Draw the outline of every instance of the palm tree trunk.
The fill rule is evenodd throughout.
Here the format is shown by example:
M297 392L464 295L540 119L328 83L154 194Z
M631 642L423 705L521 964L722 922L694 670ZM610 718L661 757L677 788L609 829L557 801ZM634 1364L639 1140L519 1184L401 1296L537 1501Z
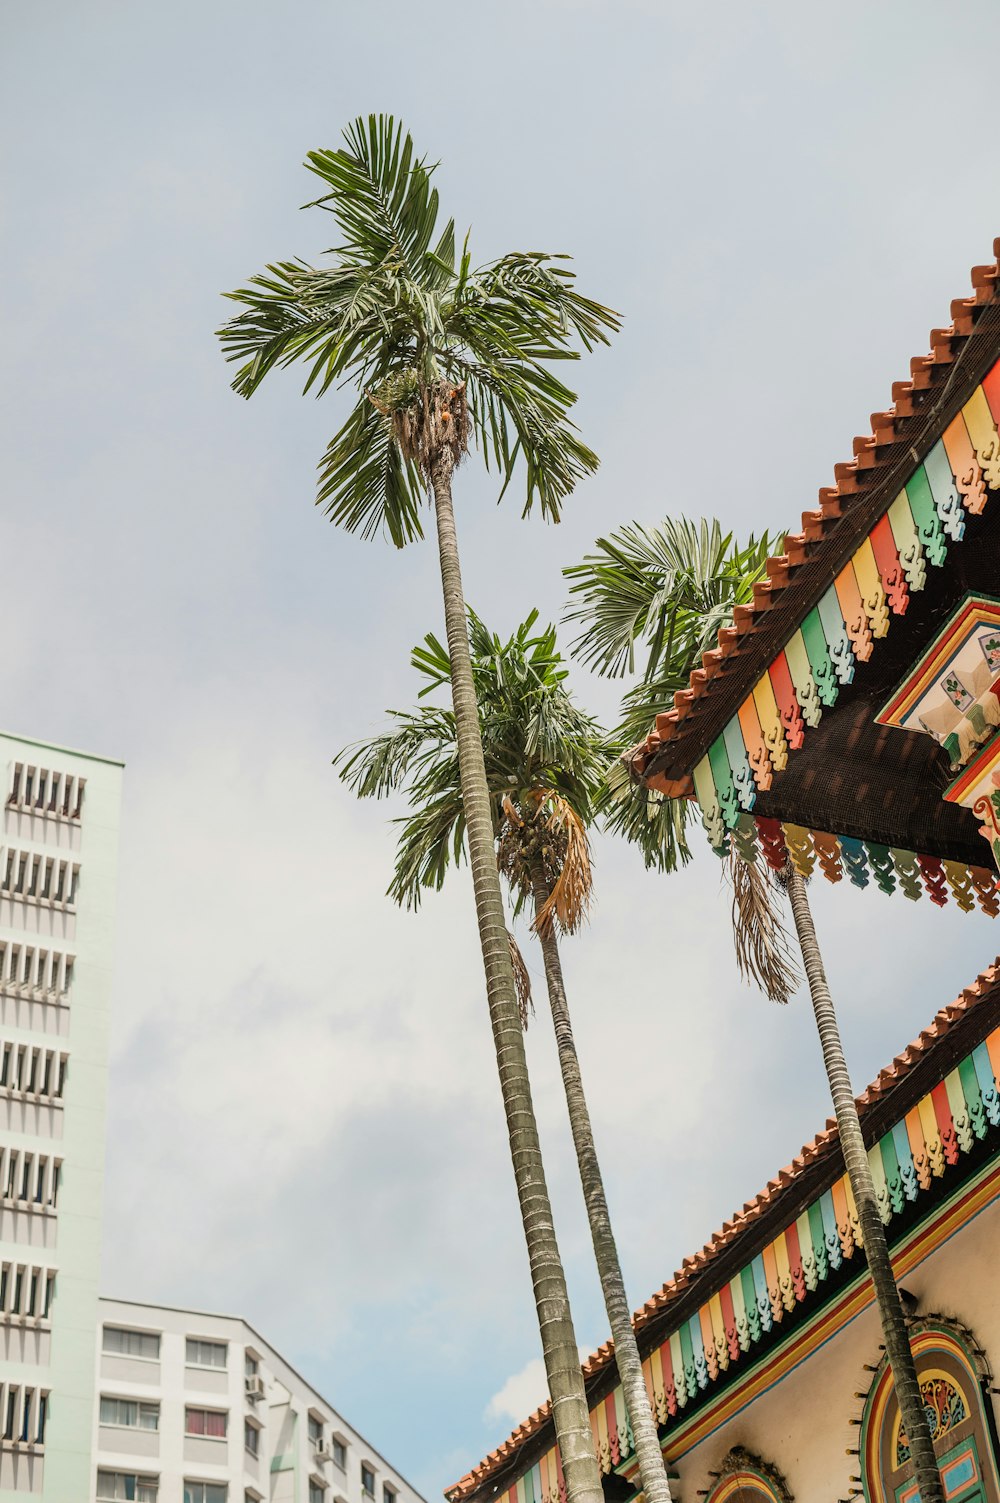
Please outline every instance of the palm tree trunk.
M546 981L567 1105L597 1265L614 1344L615 1355L634 1442L645 1503L670 1503L671 1495L663 1457L645 1383L612 1227L573 1035L554 925L538 931L544 962ZM536 919L552 891L540 861L532 866L532 886Z
M919 1392L917 1373L898 1289L895 1281L884 1228L878 1208L870 1167L839 1032L837 1020L818 944L804 879L792 866L788 866L787 885L831 1091L841 1146L859 1217L865 1253L877 1303L885 1345L902 1420L913 1461L913 1477L918 1481L922 1503L943 1503L943 1493L930 1432Z
M557 1244L530 1089L523 1038L514 985L499 876L496 865L493 828L472 670L451 487L453 457L446 451L435 460L431 474L434 497L462 793L490 1015L519 1202L527 1246L555 1431L570 1503L604 1503L564 1272Z

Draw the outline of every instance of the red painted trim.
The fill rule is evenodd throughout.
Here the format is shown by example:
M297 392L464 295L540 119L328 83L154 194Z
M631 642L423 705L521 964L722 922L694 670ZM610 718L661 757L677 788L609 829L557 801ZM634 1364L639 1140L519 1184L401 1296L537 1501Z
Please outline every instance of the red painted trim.
M981 384L994 420L1000 427L1000 361L998 361L987 375L982 380Z
M768 671L782 723L789 746L793 750L801 748L804 740L804 726L785 652L782 650L771 665Z

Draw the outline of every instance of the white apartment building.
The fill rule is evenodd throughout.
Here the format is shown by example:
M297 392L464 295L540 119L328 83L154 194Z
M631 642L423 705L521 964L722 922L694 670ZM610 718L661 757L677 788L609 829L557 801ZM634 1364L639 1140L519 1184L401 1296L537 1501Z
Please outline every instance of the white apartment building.
M97 1350L97 1401L94 1412L94 1477L86 1497L105 1503L335 1503L424 1503L412 1486L248 1324L240 1318L101 1298Z
M89 1496L94 1395L93 1348L99 1278L110 989L122 764L6 734L0 736L0 787L6 786L0 854L0 1503L42 1498L50 1503L72 1503Z

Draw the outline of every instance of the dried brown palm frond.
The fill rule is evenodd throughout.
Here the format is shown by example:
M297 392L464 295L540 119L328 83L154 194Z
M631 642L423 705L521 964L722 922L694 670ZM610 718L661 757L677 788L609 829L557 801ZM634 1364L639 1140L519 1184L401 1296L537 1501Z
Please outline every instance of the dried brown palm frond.
M507 935L522 1030L527 1031L529 1016L534 1014L534 1006L528 969L513 934L508 930Z
M733 889L732 916L737 963L743 979L754 982L772 1001L784 1004L789 1001L801 979L794 960L791 942L782 922L778 906L779 886L758 861L746 862L732 848L728 860L727 873Z
M548 898L536 915L533 927L540 934L548 933L554 920L563 934L574 934L586 920L593 892L593 873L586 825L572 805L559 794L549 790L544 797L543 809L547 809L544 821L547 868L551 857L551 890Z

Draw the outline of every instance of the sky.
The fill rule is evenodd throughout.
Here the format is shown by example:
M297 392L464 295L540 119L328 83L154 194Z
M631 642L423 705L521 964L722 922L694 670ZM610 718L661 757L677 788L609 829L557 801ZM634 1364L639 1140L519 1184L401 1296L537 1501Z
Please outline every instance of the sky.
M1000 46L1000 11L989 1L837 4L573 0L483 0L459 13L398 2L58 0L7 5L0 70L2 252L0 438L4 487L4 728L125 760L102 1287L108 1295L242 1313L432 1500L543 1398L535 1319L495 1074L467 871L412 916L384 898L392 857L391 807L355 803L330 766L334 754L415 697L408 650L442 619L433 548L364 542L336 531L313 506L316 463L341 418L344 396L305 400L295 374L273 377L248 405L235 397L213 331L228 313L220 294L276 258L321 259L332 234L302 161L359 113L394 110L438 168L441 197L481 261L510 248L572 252L582 290L625 314L622 335L574 369L580 426L604 464L572 497L559 528L530 519L472 462L455 490L468 598L493 627L507 632L533 607L557 621L566 605L561 570L626 521L715 514L741 533L794 526L949 311L999 233L995 103L976 66ZM570 1002L630 1298L637 1306L826 1122L829 1100L806 998L779 1010L739 983L731 950L727 896L707 845L681 877L649 876L629 849L598 839L594 920L564 951ZM1000 949L991 920L818 883L814 902L856 1088L861 1089ZM550 1033L541 1011L527 1035L533 1089L580 1347L607 1337ZM610 719L618 690L577 668L571 681L583 701Z

